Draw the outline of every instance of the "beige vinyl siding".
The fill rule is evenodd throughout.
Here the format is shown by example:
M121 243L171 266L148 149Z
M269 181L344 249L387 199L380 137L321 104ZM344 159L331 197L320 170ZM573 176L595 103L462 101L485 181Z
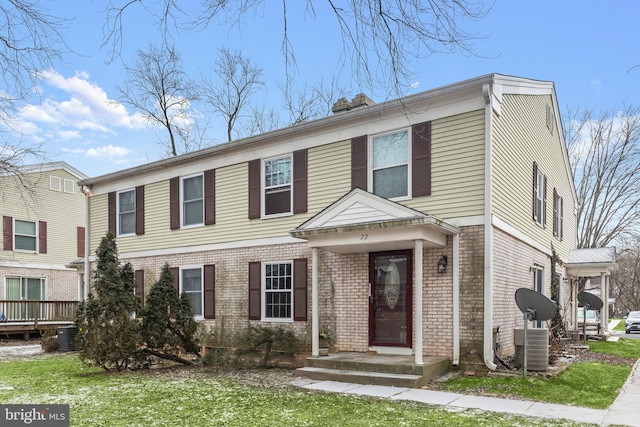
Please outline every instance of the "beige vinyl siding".
M464 217L482 215L484 211L484 141L485 137L484 110L474 111L432 121L432 191L431 196L421 197L402 203L408 206L429 214L442 218Z
M493 210L503 220L520 231L532 237L542 245L547 246L552 243L560 256L566 258L573 247L576 237L575 231L574 200L571 188L569 171L565 167L562 149L564 143L556 129L551 133L546 125L545 116L547 104L554 107L551 96L515 95L504 95L502 105L502 115L493 117L493 160L494 170L492 178L493 194ZM546 225L544 229L535 223L532 216L533 202L533 165L535 161L547 178L546 213ZM561 242L553 236L553 192L554 186L563 198L564 210L564 235Z
M248 163L242 163L216 169L216 224L179 230L169 230L169 181L163 181L145 185L145 234L140 236L129 236L116 239L120 253L214 244L257 239L289 236L289 232L339 198L350 190L350 141L344 141L309 149L308 154L308 213L267 219L248 220ZM91 247L93 252L107 230L107 194L92 198L91 224L97 228L92 231ZM96 235L96 230L106 230Z
M1 216L10 216L15 219L35 222L42 221L47 221L47 254L37 254L14 251L0 251L0 259L29 264L46 264L62 266L77 259L76 227L84 225L85 205L84 196L77 185L77 178L62 169L23 175L24 183L20 183L15 176L6 176L0 177L0 196L2 200L0 211ZM50 190L49 181L50 176L60 177L60 191ZM74 193L64 193L64 179L73 180ZM30 189L23 188L26 184Z

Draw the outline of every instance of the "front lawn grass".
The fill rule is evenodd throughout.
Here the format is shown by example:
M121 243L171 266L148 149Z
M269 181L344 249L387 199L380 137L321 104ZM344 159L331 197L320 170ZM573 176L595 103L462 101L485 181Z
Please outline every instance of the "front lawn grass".
M614 328L613 330L618 331L625 331L625 319L613 319L615 320L619 320L617 324Z
M261 426L423 426L444 425L467 426L544 426L579 425L545 419L540 420L472 410L449 411L445 408L413 403L309 391L292 388L274 388L252 387L218 377L213 371L199 367L107 374L97 369L84 366L73 355L54 355L31 360L0 363L0 401L4 404L70 404L70 426L127 426Z
M466 393L479 393L500 396L516 396L523 399L601 409L606 408L612 404L631 371L628 366L589 362L573 364L555 377L545 378L532 374L524 379L520 370L520 376L506 377L487 377L459 378L451 379L443 384L443 388L448 391ZM630 359L640 359L640 340L626 339L620 339L619 342L589 342L590 351L610 354Z

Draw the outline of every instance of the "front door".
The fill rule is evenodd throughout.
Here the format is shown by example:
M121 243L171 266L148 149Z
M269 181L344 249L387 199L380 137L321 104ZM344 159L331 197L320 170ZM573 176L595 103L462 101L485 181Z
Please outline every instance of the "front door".
M369 345L374 346L384 346L411 347L412 339L412 254L410 250L370 253L369 259L370 281L370 307L369 330Z

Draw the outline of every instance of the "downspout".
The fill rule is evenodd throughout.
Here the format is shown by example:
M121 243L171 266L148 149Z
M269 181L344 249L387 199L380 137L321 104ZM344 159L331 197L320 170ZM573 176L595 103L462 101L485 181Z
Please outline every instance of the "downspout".
M319 336L320 332L319 323L319 277L318 254L318 248L313 247L312 250L312 323L312 356L317 357L319 356Z
M455 369L459 366L460 354L460 272L460 238L459 234L454 234L453 237L453 358L452 365Z
M90 225L89 218L89 200L92 195L90 190L88 186L82 186L81 189L82 192L85 196L85 228L84 251L85 256L84 259L84 278L83 276L84 283L84 287L82 299L87 300L89 292L90 269L89 254L90 247L89 236L89 229Z
M493 284L492 280L493 276L493 239L492 216L492 128L493 94L494 86L486 83L483 87L483 93L485 101L485 181L484 189L485 193L484 220L484 307L483 356L485 365L491 370L495 370L497 366L494 362L495 357L493 345Z

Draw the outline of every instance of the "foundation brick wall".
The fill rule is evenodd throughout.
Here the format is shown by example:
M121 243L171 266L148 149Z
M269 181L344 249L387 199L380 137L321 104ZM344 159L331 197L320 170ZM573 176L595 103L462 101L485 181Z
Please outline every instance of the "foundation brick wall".
M279 327L293 331L310 349L311 335L311 322L292 321L280 322L266 322L248 319L248 263L252 261L285 261L300 258L308 258L308 278L307 314L309 320L311 315L311 252L305 244L288 244L284 245L262 246L246 248L199 252L129 259L125 256L120 256L121 263L130 262L135 270L143 269L145 273L145 296L149 293L152 286L158 279L165 261L171 267L199 266L211 264L215 265L215 319L199 320L213 334L215 345L234 346L250 324L256 326Z
M44 299L51 301L78 301L79 297L80 281L80 276L76 270L49 269L45 269L21 267L2 267L0 270L0 299L6 299L6 277L16 277L45 278L45 290Z
M498 229L494 229L494 289L493 302L494 306L493 317L494 326L500 326L500 331L497 337L499 344L498 354L502 359L514 354L513 333L514 328L520 329L524 326L522 313L517 306L515 300L515 291L519 288L534 288L532 266L537 265L544 268L544 296L551 297L551 260L550 256ZM568 302L570 297L568 285L561 284L562 299ZM564 266L556 265L556 272L565 277ZM534 323L530 322L528 328L534 327ZM546 328L544 321L542 328Z

